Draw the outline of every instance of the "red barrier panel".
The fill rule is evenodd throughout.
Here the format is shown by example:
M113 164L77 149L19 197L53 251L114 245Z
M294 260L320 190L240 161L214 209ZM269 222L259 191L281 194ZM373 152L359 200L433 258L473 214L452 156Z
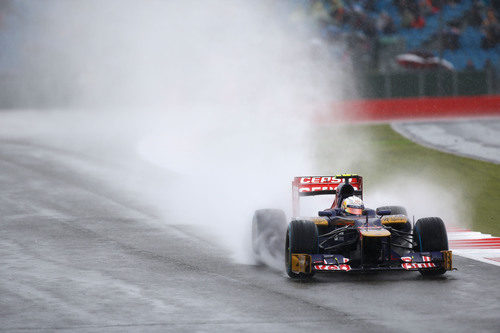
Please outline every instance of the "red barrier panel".
M337 102L332 105L332 110L336 115L343 114L343 119L350 121L385 121L405 119L449 118L450 117L466 117L496 115L500 115L500 95L493 96L450 97L442 98L416 98L348 101ZM328 121L332 121L331 117L327 116L321 120Z

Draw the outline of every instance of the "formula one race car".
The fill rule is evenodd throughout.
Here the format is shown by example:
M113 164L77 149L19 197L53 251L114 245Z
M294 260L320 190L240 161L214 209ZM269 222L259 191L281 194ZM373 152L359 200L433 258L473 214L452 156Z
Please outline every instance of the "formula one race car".
M418 271L423 275L440 275L452 269L452 253L448 249L447 233L443 221L437 217L420 218L413 224L408 220L406 209L400 206L388 206L380 207L375 210L365 208L362 201L363 195L362 177L357 175L344 174L335 176L295 177L292 184L293 202L293 217L288 226L285 214L281 210L271 209L258 210L254 213L252 235L254 252L257 258L262 254L262 243L266 243L270 253L284 247L286 271L291 278L305 278L313 276L317 272L388 271L400 270ZM331 194L336 196L331 208L319 211L318 217L300 217L300 198L306 196L324 195Z

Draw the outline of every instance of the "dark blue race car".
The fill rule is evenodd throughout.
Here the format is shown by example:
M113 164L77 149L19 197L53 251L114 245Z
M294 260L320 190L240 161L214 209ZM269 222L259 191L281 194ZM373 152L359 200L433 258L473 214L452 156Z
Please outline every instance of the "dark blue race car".
M408 219L406 209L400 206L379 206L376 210L365 208L363 202L363 184L361 176L348 174L333 176L295 177L292 184L293 192L293 217L289 224L283 211L275 209L266 209L255 211L252 230L253 248L257 260L261 260L264 254L278 257L285 248L284 259L287 273L292 278L305 278L313 276L317 272L389 271L397 270L418 271L423 275L440 275L452 269L452 253L448 249L447 233L443 221L437 217L419 218L414 225ZM324 195L331 194L336 196L331 207L318 212L318 217L300 217L300 198L306 196Z

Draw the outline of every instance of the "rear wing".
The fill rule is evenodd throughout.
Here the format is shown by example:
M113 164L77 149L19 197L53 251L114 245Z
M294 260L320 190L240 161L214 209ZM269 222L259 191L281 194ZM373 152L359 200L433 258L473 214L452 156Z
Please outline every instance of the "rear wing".
M352 185L354 189L354 194L362 198L363 196L363 184L361 176L354 174L341 174L343 175L329 176L317 176L295 177L292 183L292 198L293 212L294 216L299 216L300 212L300 196L309 196L331 194L336 194L336 190L339 185L343 183L348 183Z

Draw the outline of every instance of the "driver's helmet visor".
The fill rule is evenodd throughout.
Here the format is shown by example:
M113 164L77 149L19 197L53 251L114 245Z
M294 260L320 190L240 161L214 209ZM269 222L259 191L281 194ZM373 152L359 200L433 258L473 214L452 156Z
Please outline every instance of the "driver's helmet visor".
M356 206L348 205L345 209L346 212L353 215L362 215L363 207L361 206Z

